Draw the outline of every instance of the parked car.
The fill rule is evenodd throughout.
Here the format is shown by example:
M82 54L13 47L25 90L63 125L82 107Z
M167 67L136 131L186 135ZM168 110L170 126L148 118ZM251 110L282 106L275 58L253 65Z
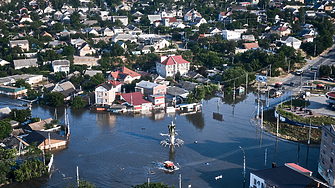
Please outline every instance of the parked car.
M291 81L290 86L294 86L294 82L292 82Z

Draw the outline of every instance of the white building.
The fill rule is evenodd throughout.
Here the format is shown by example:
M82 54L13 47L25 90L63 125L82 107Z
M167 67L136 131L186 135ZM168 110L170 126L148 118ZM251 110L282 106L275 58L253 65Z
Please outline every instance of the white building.
M190 62L187 61L183 59L181 55L168 55L166 56L161 56L161 58L160 62L156 62L156 69L158 74L165 78L169 76L171 77L175 76L178 72L182 75L187 73L190 69Z
M241 33L239 32L228 30L223 30L222 33L223 39L230 40L237 40L241 39Z
M124 26L127 26L128 24L128 17L126 16L113 16L112 18L112 22L115 22L116 20L120 20Z
M52 63L52 65L54 72L65 72L69 73L70 69L70 61L68 60L54 60Z

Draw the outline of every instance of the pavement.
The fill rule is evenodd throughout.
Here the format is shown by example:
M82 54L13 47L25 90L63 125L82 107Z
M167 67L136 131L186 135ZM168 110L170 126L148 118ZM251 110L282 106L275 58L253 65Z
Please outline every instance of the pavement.
M309 97L310 105L306 108L311 110L317 113L323 115L331 116L335 118L335 111L331 109L328 105L326 101L327 100L325 96L324 95L322 96L313 96Z

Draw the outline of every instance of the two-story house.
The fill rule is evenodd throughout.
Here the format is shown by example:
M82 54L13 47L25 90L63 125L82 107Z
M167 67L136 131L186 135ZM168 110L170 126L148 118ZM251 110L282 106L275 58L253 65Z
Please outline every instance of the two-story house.
M115 69L107 76L107 80L116 80L127 83L131 83L133 81L137 79L140 79L141 75L125 67L120 67Z
M117 81L106 81L95 88L95 98L96 104L107 105L111 105L114 101L116 97L116 95L121 93L121 83Z
M102 36L113 36L114 34L113 30L112 30L107 27L106 27L101 30Z
M115 22L116 20L120 20L124 26L127 26L128 24L128 17L126 16L112 16L112 22Z
M53 62L52 60L52 65L54 72L64 72L69 73L70 69L70 61L68 60L54 60Z
M136 84L135 89L136 92L141 92L142 94L146 96L153 95L165 95L166 93L166 85L163 85L142 80L142 81Z
M87 43L86 42L84 43L79 47L77 49L77 54L80 56L86 56L88 54L95 54L96 52L96 50Z
M158 74L165 78L169 76L172 77L174 77L178 72L182 75L187 73L190 69L190 62L187 61L183 59L181 55L169 55L165 56L161 56L160 62L156 62L156 69Z
M12 40L14 41L9 41L9 48L12 48L16 46L22 47L20 48L25 51L29 51L29 44L28 40Z
M283 26L274 26L276 27L271 27L270 29L270 33L274 34L278 34L280 37L288 35L291 33L291 29L287 27Z
M240 32L236 32L231 30L223 30L222 33L223 39L228 40L240 40L241 38L241 34Z

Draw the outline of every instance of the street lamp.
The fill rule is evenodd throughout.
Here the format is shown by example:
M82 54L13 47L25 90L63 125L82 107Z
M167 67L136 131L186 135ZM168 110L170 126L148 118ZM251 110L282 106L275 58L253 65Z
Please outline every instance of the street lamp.
M245 183L245 176L246 172L245 165L245 153L244 149L240 146L239 147L243 152L243 158L244 162L243 167L244 171L243 169L244 181L244 185Z

